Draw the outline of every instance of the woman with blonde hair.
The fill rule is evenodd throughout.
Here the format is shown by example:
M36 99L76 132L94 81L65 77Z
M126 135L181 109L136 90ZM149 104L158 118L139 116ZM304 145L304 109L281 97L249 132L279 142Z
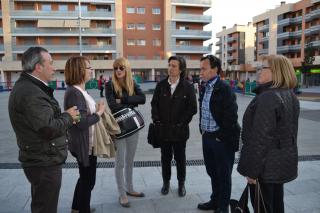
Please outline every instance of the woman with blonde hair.
M96 177L96 173L97 157L93 155L94 143L94 124L98 122L105 109L105 105L102 99L97 105L93 98L89 95L85 89L85 83L91 79L93 70L91 66L88 58L81 56L76 56L68 59L68 60L65 66L65 80L68 86L64 98L64 108L67 109L71 106L77 106L81 116L76 124L71 127L68 131L70 135L71 139L68 145L69 150L76 159L79 167L79 172L80 176L76 185L72 205L72 213L91 213L90 206L91 192L94 188Z
M134 108L141 104L145 104L146 99L144 94L141 90L139 86L135 83L133 79L130 65L127 59L122 57L115 60L113 64L113 71L112 79L106 85L106 93L105 91L106 98L112 112L113 113L117 112L125 108ZM138 138L139 134L137 132L125 138L117 139L115 142L116 147L115 170L115 175L118 189L119 193L119 202L121 206L126 207L130 207L127 195L137 197L145 197L144 193L140 192L136 192L133 187L132 179L133 167L133 162L138 142Z
M280 55L264 56L262 61L263 67L257 74L257 80L258 86L255 91L256 95L247 108L243 117L242 136L243 145L238 166L239 173L247 178L252 194L254 193L255 184L259 181L265 206L268 213L284 213L283 192L283 184L293 180L297 177L298 156L297 143L297 138L299 111L299 102L292 90L296 86L297 82L294 69L290 60L284 56ZM261 204L261 212L266 212Z

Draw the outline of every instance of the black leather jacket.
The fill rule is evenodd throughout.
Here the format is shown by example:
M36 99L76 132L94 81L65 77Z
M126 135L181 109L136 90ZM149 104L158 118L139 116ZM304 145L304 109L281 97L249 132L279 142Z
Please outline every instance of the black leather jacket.
M284 183L292 180L297 177L298 156L297 145L298 117L299 117L299 102L291 89L271 88L271 83L257 87L257 95L248 106L243 117L243 127L242 136L243 146L241 152L240 160L238 166L239 173L250 178L259 178L261 181L271 183Z

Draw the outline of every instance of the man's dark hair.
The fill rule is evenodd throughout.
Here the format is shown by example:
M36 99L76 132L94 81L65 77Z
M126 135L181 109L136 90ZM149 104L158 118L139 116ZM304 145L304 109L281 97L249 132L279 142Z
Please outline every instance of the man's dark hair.
M221 63L220 59L215 56L211 55L205 55L207 56L203 56L200 60L200 61L204 61L204 60L208 59L210 63L210 67L213 69L217 67L217 73L218 75L222 72Z
M22 58L22 68L24 72L31 73L35 68L36 64L42 64L43 60L41 53L44 52L49 52L45 48L37 46L38 47L31 47L29 48L23 53Z
M181 79L184 79L186 75L186 68L187 70L186 62L184 58L180 56L171 56L168 60L168 64L171 60L175 60L179 62L179 70L181 71L180 76Z

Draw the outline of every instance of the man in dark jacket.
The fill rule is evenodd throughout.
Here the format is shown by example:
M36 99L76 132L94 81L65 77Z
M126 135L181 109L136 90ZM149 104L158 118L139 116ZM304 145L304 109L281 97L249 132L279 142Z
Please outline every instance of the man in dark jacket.
M23 72L13 88L9 98L9 114L12 126L16 134L17 142L19 149L19 158L27 178L31 185L32 198L31 209L33 213L43 212L56 213L61 182L62 174L62 169L61 165L65 162L67 155L67 146L66 129L71 126L76 119L79 113L76 107L72 107L62 114L57 100L53 97L53 90L48 86L48 82L53 80L55 70L53 67L51 56L46 49L39 47L31 47L22 55L22 64Z
M183 57L176 56L171 56L168 61L169 65L168 72L169 77L163 80L157 84L151 103L152 109L152 121L161 129L160 133L157 137L161 143L161 160L162 168L163 186L160 192L164 195L168 194L169 190L171 174L171 163L173 155L177 166L177 178L179 183L178 192L179 196L183 197L186 193L184 182L185 182L186 172L186 156L185 154L186 142L189 137L189 124L191 121L193 116L197 111L197 105L195 92L193 86L188 81L184 79L186 70L186 63Z
M224 213L228 211L229 202L231 193L231 177L235 154L238 149L239 138L240 134L240 127L237 121L238 117L237 112L238 107L236 101L236 96L231 90L230 86L225 83L220 79L219 74L221 71L221 63L219 59L211 55L207 55L200 60L200 78L206 83L200 93L200 131L202 135L203 152L205 164L207 172L211 179L212 192L210 201L198 204L198 208L202 210L215 210L214 212Z

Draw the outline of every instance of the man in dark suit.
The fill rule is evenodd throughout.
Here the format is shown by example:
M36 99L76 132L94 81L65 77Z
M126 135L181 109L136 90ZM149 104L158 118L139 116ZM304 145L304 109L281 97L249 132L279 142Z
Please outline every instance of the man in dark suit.
M14 86L9 98L9 114L12 126L15 132L19 149L19 160L21 163L25 174L28 180L31 184L31 193L32 197L31 208L32 213L57 213L58 200L61 183L62 173L62 169L61 165L65 162L67 155L67 142L66 131L77 119L79 113L75 106L62 113L57 101L53 96L53 89L48 86L48 82L52 80L55 72L52 59L47 50L41 47L31 47L22 55L22 65L23 71L20 77Z
M198 208L202 210L214 210L215 213L227 213L228 211L231 192L231 177L235 154L238 149L239 138L240 134L240 127L237 121L238 117L237 112L238 107L236 101L236 96L231 90L230 86L220 79L221 67L221 60L212 55L208 55L200 59L200 77L205 83L200 94L199 104L200 106L200 131L202 135L203 152L205 164L207 172L211 179L212 193L209 201L205 203L199 203Z

